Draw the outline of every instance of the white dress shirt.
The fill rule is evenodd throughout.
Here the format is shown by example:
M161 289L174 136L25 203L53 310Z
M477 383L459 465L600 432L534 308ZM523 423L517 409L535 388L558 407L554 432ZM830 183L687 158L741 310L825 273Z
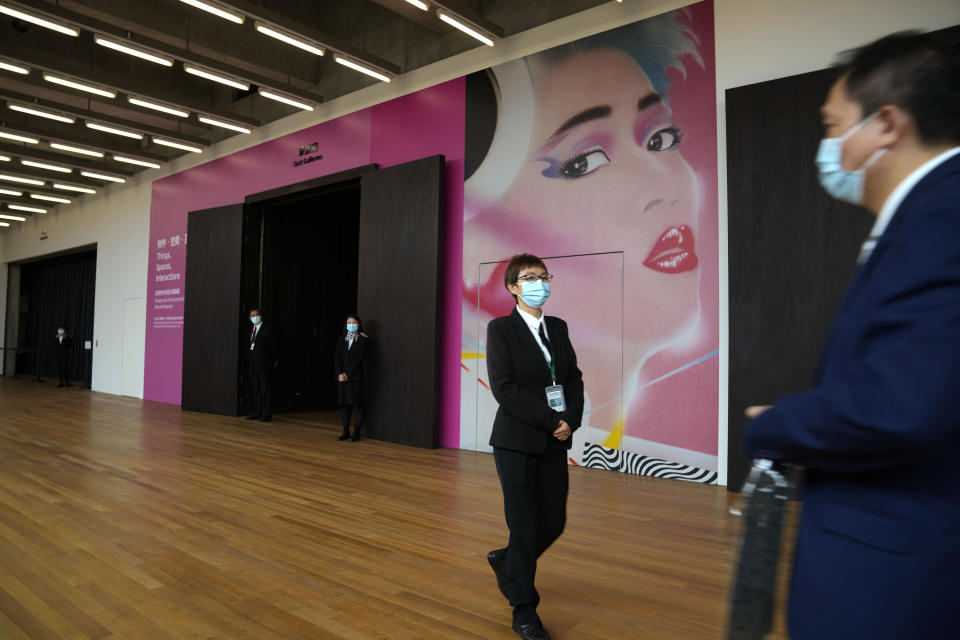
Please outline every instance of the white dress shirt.
M960 152L960 146L950 149L936 156L916 169L900 182L887 198L877 217L876 221L867 240L863 244L857 264L864 264L870 256L877 243L889 225L903 201L918 183L936 168Z
M549 334L544 319L542 311L539 319L523 310L517 305L517 309L521 317L525 322L533 335L536 342L540 347L548 363L552 362L552 357L549 351L540 339L539 334L541 324L545 335L549 341Z

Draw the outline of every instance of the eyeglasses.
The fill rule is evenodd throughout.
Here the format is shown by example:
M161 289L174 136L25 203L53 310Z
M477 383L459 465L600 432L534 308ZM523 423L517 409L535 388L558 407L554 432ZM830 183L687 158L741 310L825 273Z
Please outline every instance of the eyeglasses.
M518 284L521 282L533 283L540 279L543 282L547 283L551 282L554 278L554 276L550 274L544 274L541 276L534 274L527 274L518 277Z

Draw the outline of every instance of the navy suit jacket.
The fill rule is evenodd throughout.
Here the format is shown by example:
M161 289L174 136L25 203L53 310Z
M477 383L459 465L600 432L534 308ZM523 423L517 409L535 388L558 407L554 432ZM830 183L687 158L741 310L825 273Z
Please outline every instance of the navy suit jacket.
M960 601L960 480L956 477L960 450L960 156L953 156L922 179L904 199L866 264L859 269L826 339L814 388L781 399L777 405L747 426L745 439L749 457L791 461L807 467L790 603L790 627L792 640L924 638L930 640L960 637L953 610Z

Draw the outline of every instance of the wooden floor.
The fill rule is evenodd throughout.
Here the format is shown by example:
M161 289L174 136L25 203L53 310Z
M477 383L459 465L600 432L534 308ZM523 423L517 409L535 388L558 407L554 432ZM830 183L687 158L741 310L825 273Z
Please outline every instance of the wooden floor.
M319 415L280 416L269 424L181 411L177 407L0 377L0 637L4 640L62 638L121 638L125 640L386 638L512 638L510 611L484 558L487 551L505 544L501 497L491 455L454 450L423 450L367 440L356 443L334 441L339 429ZM722 638L730 573L740 519L729 514L725 489L572 467L567 530L542 559L536 580L543 599L539 611L554 638L610 638L671 640Z

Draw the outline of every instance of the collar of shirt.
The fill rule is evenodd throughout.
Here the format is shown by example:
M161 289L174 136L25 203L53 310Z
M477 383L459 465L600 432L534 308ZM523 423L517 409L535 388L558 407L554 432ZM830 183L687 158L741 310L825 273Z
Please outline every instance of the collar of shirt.
M888 197L880 211L868 238L863 245L858 263L864 263L889 225L903 201L920 181L940 165L959 153L960 153L960 146L950 149L938 155L911 172L905 179L901 181Z
M549 350L546 347L541 341L539 335L539 329L543 325L544 334L549 341L549 336L542 311L541 312L541 317L537 318L517 306L517 310L524 321L527 325L548 362L552 360Z

